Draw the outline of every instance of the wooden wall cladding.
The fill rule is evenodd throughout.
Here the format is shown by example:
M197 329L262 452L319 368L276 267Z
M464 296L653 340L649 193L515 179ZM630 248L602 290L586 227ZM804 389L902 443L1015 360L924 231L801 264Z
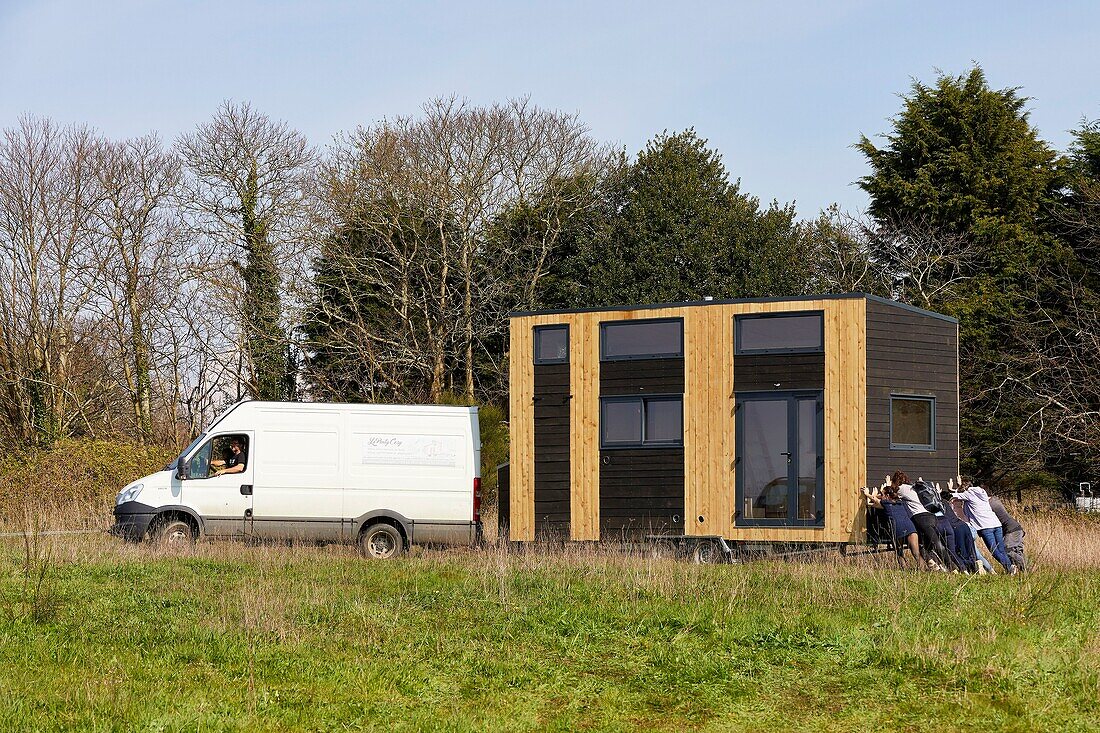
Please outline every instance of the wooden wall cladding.
M535 503L534 499L535 455L535 413L534 406L535 372L532 327L539 325L550 325L568 322L563 317L554 315L541 315L512 320L509 337L509 426L510 432L509 469L509 539L519 541L529 541L535 539Z
M862 502L858 491L865 469L866 424L864 395L866 388L865 298L854 298L721 304L686 309L686 334L685 450L687 455L685 478L687 516L696 518L685 527L688 534L721 535L732 540L790 542L841 542L857 539L863 528ZM737 527L735 521L735 390L755 391L762 387L759 374L743 385L735 380L739 359L757 360L760 354L735 359L733 325L735 315L822 310L825 322L824 386L825 476L825 526L814 528ZM805 360L801 377L807 376Z
M572 540L600 539L601 452L599 446L600 368L615 370L617 362L599 363L599 323L603 321L677 317L684 319L683 391L684 395L683 500L686 533L697 535L720 535L730 539L752 541L813 541L840 542L856 539L863 528L859 487L865 484L867 453L867 421L865 397L867 386L866 300L862 297L831 299L707 304L614 311L519 316L512 319L510 347L511 389L511 537L514 541L534 538L534 369L532 355L532 326L559 323L570 324L570 528ZM824 400L826 520L823 528L735 527L734 407L735 375L733 316L746 313L768 313L821 310L825 317ZM758 379L745 382L746 390L760 384Z
M914 478L920 476L942 482L959 473L958 331L956 323L875 301L869 301L867 306L868 374L867 410L867 484L879 484L886 473L901 469ZM935 451L890 450L890 394L905 394L935 397Z
M600 366L600 393L604 396L658 394L682 394L684 390L684 376L685 370L683 358L662 358L603 362Z
M534 386L533 405L534 471L535 533L537 537L557 538L569 538L570 506L569 444L570 440L570 377L568 364L537 364L534 368Z

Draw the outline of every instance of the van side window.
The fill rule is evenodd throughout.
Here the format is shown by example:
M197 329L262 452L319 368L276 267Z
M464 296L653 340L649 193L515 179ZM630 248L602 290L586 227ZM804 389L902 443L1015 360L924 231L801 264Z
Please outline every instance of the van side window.
M225 474L240 473L247 469L249 444L247 435L219 435L206 442L189 460L189 479L203 479Z

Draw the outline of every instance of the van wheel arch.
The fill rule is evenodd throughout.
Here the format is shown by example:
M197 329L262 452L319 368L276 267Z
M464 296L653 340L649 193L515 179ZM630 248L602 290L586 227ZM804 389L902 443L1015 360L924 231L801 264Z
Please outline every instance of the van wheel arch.
M395 512L388 510L376 510L376 511L357 517L353 526L359 527L354 536L357 542L361 538L364 532L370 527L381 522L389 524L396 528L407 546L412 545L412 523L405 517Z
M196 517L187 512L178 510L169 510L158 513L150 524L147 534L147 538L156 542L159 533L166 525L176 521L186 522L190 526L192 534L193 541L197 541L202 536L202 529L201 524Z

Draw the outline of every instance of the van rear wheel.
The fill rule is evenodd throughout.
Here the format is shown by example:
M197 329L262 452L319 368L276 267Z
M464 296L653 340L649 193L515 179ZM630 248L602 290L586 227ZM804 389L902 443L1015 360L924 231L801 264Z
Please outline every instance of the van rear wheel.
M361 533L359 540L360 551L363 556L374 559L389 559L402 554L405 550L405 544L404 539L398 529L387 523L377 523L369 527Z

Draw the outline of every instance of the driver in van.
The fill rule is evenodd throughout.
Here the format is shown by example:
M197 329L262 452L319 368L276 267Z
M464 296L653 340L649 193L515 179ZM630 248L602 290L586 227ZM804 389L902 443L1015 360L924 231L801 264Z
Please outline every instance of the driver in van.
M211 466L215 468L214 476L220 476L224 474L240 473L244 471L247 463L247 451L244 447L242 440L237 437L232 437L229 443L229 455L223 460L215 460L211 461Z

